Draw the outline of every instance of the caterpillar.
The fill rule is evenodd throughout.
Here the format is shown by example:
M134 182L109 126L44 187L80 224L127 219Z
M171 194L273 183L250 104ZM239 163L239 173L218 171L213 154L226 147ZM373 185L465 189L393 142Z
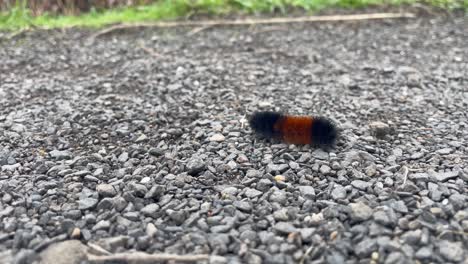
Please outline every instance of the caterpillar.
M307 144L320 147L330 147L334 146L338 135L337 126L329 119L324 117L302 116L295 116L274 112L266 111L264 112L255 112L249 119L249 124L254 132L266 138L273 138L281 140L289 144L303 145Z

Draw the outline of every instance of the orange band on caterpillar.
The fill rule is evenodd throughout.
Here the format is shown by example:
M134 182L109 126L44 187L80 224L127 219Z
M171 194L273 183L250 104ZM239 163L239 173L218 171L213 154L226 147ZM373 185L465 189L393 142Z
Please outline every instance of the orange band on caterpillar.
M255 112L250 118L249 123L252 129L257 133L267 138L276 138L290 144L296 144L300 145L307 144L318 146L332 146L334 145L338 135L337 129L334 123L328 119L323 117L295 116L285 115L275 112Z

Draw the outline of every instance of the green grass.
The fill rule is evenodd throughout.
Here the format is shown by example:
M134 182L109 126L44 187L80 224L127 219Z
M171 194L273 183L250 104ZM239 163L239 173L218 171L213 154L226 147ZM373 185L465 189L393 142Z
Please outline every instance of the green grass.
M351 8L358 8L373 5L393 5L410 4L418 2L418 0L162 0L148 6L117 8L100 12L94 11L77 16L54 16L46 14L38 16L32 16L30 11L25 6L24 1L17 0L16 5L9 12L0 13L0 30L15 30L34 27L47 28L58 28L78 26L89 27L100 27L106 25L123 22L137 22L179 18L195 13L214 14L226 14L232 12L259 13L285 12L290 8L299 8L308 11L316 11L328 8L338 7ZM447 9L462 8L468 11L468 0L428 0L424 2L430 5Z

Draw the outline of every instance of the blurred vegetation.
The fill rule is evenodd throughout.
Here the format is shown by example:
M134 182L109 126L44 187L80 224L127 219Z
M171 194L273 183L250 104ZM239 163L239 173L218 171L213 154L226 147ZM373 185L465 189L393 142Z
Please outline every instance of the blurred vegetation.
M251 14L256 13L286 13L291 10L303 10L309 12L319 11L328 8L359 8L371 6L394 6L419 4L441 8L449 10L458 9L468 10L468 0L44 0L40 1L34 0L0 0L0 29L12 30L33 27L47 28L81 26L96 27L115 23L126 22L153 21L157 20L178 18L195 14L220 15L238 12Z

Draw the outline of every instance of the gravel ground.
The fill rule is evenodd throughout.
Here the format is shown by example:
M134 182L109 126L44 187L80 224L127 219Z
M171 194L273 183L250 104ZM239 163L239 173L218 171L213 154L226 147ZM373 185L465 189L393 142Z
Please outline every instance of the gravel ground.
M0 59L0 262L30 263L42 259L42 263L77 263L86 258L86 251L100 254L139 251L151 253L210 254L214 263L468 263L468 197L468 124L466 110L468 106L468 19L430 19L411 20L210 28L199 31L185 28L133 30L99 37L91 44L89 31L57 31L28 33L15 39L1 41ZM288 145L255 137L244 121L254 110L279 110L294 114L318 114L332 118L340 126L341 136L337 147L330 152L303 146Z

